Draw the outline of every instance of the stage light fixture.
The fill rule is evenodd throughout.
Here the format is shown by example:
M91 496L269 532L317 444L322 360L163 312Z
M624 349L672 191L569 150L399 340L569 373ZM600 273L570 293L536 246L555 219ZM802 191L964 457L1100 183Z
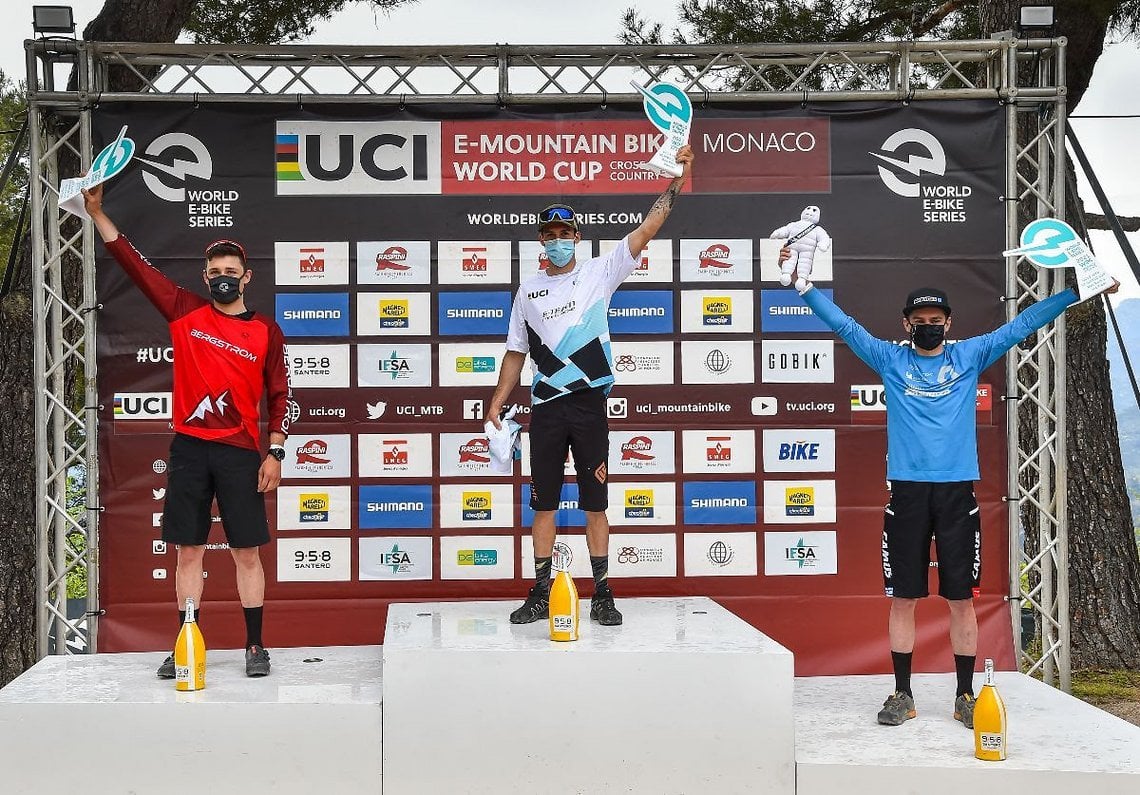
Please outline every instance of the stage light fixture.
M1018 26L1018 34L1024 37L1032 35L1047 36L1051 37L1053 35L1055 20L1055 7L1051 5L1027 5L1020 7Z
M74 34L75 28L73 9L68 6L41 6L37 5L32 7L33 13L33 29L36 34Z

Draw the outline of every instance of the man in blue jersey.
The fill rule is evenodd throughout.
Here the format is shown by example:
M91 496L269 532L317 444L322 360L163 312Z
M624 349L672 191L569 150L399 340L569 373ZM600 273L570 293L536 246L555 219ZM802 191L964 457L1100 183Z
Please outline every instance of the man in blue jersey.
M585 512L587 541L595 586L590 613L591 619L608 626L622 624L608 580L608 425L606 397L614 382L608 320L609 299L640 262L640 254L662 226L690 174L694 157L691 148L685 145L676 156L684 170L651 207L643 223L629 233L609 254L577 262L574 247L582 239L574 209L562 204L551 205L539 213L539 236L548 260L546 269L522 281L513 305L504 359L488 413L497 428L499 411L518 381L528 352L534 364L530 434L532 532L536 581L523 605L510 614L511 623L524 624L548 617L553 546L556 534L555 513L558 508L568 451L572 451L579 490L579 507Z
M1059 316L1079 298L1071 289L1040 301L994 332L957 341L945 341L951 325L951 308L945 292L925 286L907 295L901 323L912 344L906 347L876 338L808 283L801 295L807 304L883 381L887 411L887 476L891 493L883 521L882 562L886 596L893 597L888 625L896 687L876 717L882 725L898 725L916 716L910 676L917 600L926 597L931 539L937 550L940 595L949 602L950 634L958 682L953 717L972 729L974 700L972 683L977 651L977 622L972 600L980 584L980 516L972 485L979 477L976 436L976 397L979 375L1018 343ZM1118 282L1105 292L1116 292Z

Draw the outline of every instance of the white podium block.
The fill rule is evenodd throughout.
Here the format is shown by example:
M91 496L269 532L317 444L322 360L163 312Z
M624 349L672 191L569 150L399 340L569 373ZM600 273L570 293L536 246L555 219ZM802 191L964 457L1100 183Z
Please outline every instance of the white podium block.
M584 600L580 640L566 644L549 641L547 621L519 626L508 623L514 602L393 604L389 610L383 654L384 794L437 792L490 793L525 792L780 793L794 793L793 654L708 598L618 599L626 623L608 628L588 621L588 600Z
M1008 758L998 763L975 759L973 733L951 717L957 679L951 674L924 674L913 676L912 684L918 717L896 727L877 725L876 714L895 684L892 676L813 677L796 679L797 795L830 795L834 793L894 791L939 795L988 792L1029 793L1036 795L1071 795L1077 793L1120 795L1140 793L1140 728L1018 672L998 672L994 678L1007 708Z
M271 649L272 674L255 680L244 675L244 650L207 650L207 688L195 693L177 693L173 680L158 680L154 673L166 653L110 654L47 657L0 691L0 789L6 795L96 793L298 793L381 793L380 653L378 646Z

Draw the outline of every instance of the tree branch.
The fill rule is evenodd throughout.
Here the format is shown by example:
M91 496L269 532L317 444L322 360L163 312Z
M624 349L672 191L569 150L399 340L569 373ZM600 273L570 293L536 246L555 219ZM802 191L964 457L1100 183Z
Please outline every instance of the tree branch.
M1105 230L1112 230L1105 215L1096 213L1085 212L1084 215L1085 224L1088 229ZM1140 231L1140 217L1136 217L1116 216L1125 232L1131 232Z

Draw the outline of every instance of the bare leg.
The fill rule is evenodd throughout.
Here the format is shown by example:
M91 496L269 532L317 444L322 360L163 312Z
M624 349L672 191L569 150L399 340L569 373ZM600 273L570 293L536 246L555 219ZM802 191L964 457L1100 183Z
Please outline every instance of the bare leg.
M556 535L555 518L555 511L535 511L531 530L535 557L550 557L553 552L553 547Z
M186 598L192 598L196 606L200 606L204 587L203 572L203 561L205 546L178 545L177 550L177 564L175 581L176 589L176 597L179 611L185 608Z
M915 611L917 603L917 599L910 599L892 598L889 622L889 635L892 652L909 653L913 652L915 637Z
M950 611L950 637L954 655L976 656L978 631L976 615L972 598L961 600L948 600Z
M590 555L596 557L608 555L609 534L610 530L607 514L603 511L586 511L586 528L587 542Z
M265 578L258 547L250 547L230 550L236 566L237 584L239 594L243 608L263 607L265 587Z

